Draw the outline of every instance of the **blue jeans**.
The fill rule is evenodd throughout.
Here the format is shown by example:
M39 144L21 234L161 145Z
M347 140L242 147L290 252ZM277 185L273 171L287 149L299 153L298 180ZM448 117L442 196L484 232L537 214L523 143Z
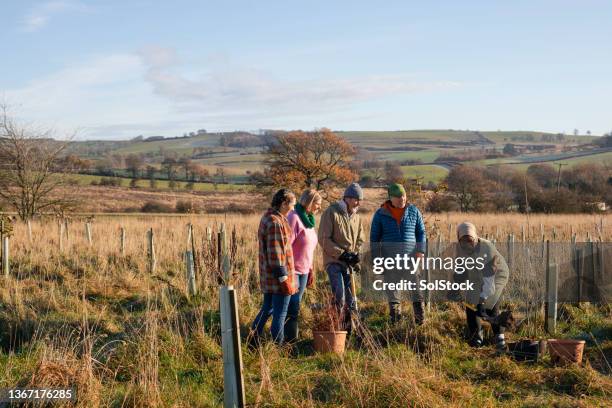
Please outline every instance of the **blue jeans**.
M334 296L335 304L338 310L342 310L345 305L352 311L356 310L356 302L351 287L351 277L345 266L337 263L329 263L326 268L331 286L331 289Z
M286 318L288 306L291 296L279 294L264 293L263 300L263 304L258 314L252 324L251 329L256 331L257 335L261 336L269 317L272 316L271 334L274 341L280 345L284 339L284 322Z
M285 341L289 342L297 340L298 334L298 320L301 300L305 291L309 275L306 274L295 275L298 279L299 288L298 292L291 296L288 307L287 314L287 319L284 327Z

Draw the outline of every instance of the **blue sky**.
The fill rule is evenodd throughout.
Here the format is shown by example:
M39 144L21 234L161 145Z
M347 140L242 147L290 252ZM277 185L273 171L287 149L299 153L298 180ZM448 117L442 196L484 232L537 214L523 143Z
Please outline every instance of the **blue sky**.
M310 129L323 126L340 130L451 129L510 130L532 130L602 134L612 129L612 2L608 1L353 1L169 1L108 1L58 0L50 1L11 1L4 5L0 19L3 58L0 67L0 98L20 120L55 129L59 135L76 131L81 139L101 138L116 139L145 135L177 135L202 128L212 131L267 128Z

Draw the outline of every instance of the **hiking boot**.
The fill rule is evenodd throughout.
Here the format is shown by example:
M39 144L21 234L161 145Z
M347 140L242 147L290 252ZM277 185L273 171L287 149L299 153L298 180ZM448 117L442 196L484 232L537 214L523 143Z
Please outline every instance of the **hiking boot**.
M469 341L469 346L475 348L479 348L483 346L483 342L482 340L478 338L474 338Z
M422 302L413 302L413 309L415 321L415 324L418 326L422 325L425 319L424 303Z
M354 324L353 323L353 314L351 310L345 309L343 315L341 326L342 330L348 331L347 332L347 336L350 336L352 333Z
M502 353L506 351L506 345L505 338L504 334L499 334L495 336L495 347L497 351L498 352Z
M469 340L469 344L470 346L475 348L479 348L483 346L483 333L482 329L472 334Z
M400 321L402 317L401 310L401 305L398 303L389 303L389 308L390 318L391 324L396 324Z

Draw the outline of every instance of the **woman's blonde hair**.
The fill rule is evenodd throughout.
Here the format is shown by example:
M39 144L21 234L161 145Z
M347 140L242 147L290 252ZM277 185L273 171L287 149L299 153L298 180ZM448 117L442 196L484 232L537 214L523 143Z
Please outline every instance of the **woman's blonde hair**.
M312 188L309 188L304 191L300 197L299 202L305 209L309 207L313 202L317 201L318 202L322 201L322 197L321 196L317 190Z

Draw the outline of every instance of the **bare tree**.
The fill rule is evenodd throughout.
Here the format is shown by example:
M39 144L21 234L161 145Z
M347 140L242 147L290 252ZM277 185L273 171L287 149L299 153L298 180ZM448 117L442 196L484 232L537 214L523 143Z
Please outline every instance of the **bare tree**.
M41 131L19 124L9 115L7 105L0 105L0 197L14 208L22 220L27 220L44 211L62 213L76 202L68 198L62 197L56 190L66 182L63 174L54 171L61 167L62 153L68 145L69 141L59 141L52 139L50 131Z

